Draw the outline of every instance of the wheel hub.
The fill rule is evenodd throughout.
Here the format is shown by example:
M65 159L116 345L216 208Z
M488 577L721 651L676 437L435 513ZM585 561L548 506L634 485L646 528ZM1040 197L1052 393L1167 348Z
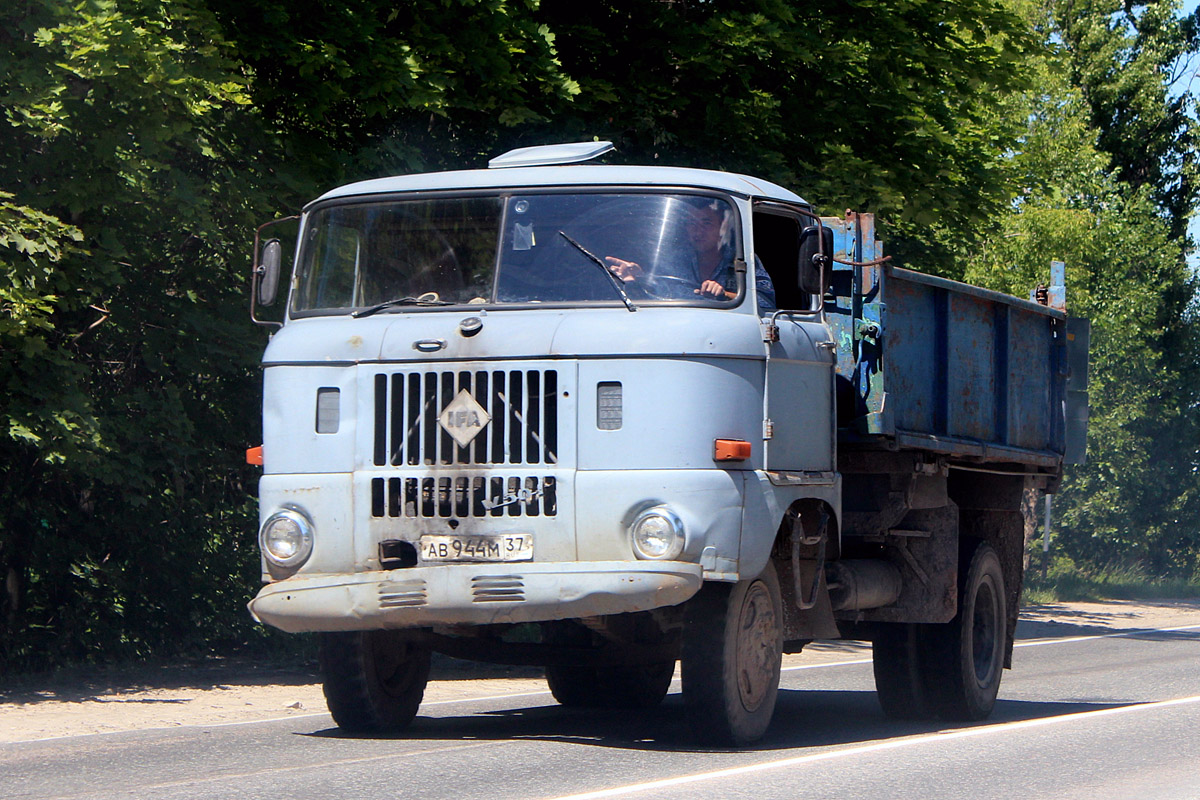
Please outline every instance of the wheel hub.
M755 711L770 694L774 677L774 664L778 647L778 621L773 610L769 590L760 582L755 582L748 591L743 601L738 620L737 653L737 683L741 702L747 711Z

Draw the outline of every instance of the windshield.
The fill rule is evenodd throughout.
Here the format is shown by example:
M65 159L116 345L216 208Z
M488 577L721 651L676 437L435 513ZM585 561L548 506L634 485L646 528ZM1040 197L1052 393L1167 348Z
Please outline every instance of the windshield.
M431 305L633 303L682 302L726 305L739 298L733 265L741 252L733 206L724 198L700 195L623 193L546 193L493 197L441 198L330 205L309 214L292 303L292 311L350 310Z

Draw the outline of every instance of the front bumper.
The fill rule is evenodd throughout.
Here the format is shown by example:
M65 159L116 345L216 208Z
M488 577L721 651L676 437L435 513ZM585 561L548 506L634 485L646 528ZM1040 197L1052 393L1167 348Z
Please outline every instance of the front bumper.
M452 564L350 574L299 576L266 585L248 605L254 619L289 632L335 631L422 627L436 625L513 623L567 619L647 610L679 604L694 595L702 584L702 567L691 562L602 562L483 564Z

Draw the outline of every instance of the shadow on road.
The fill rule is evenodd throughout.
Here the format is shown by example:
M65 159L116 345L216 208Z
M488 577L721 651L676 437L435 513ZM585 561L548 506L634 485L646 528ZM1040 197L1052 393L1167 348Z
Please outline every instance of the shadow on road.
M297 734L303 736L343 739L361 738L458 742L477 740L539 740L653 752L732 752L728 749L698 746L686 719L680 696L673 693L659 709L647 711L571 709L552 705L441 717L418 717L409 729L393 736L355 736L334 728ZM981 723L921 722L891 720L883 716L873 691L781 690L772 725L764 739L754 746L736 752L759 752L870 743L947 730L1053 717L1114 707L1111 703L999 701L991 719Z
M1016 641L1021 641L1095 636L1100 637L1123 638L1145 641L1179 641L1200 639L1200 628L1193 628L1189 630L1167 630L1147 628L1119 628L1104 624L1097 624L1092 615L1080 612L1077 616L1065 615L1060 612L1055 616L1060 617L1067 616L1070 621L1055 620L1051 621L1041 621L1037 619L1022 619L1018 624L1016 632Z

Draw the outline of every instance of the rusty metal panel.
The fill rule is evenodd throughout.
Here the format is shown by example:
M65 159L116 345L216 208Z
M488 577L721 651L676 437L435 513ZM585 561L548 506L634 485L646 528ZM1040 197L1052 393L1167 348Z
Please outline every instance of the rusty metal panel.
M1010 390L1014 400L1009 414L1010 443L1018 448L1057 450L1050 419L1046 413L1030 413L1035 409L1048 409L1052 401L1053 382L1051 372L1053 364L1053 320L1035 315L1015 315L1010 328L1012 353L1011 357Z
M898 283L889 287L889 310L884 338L886 350L888 400L898 427L904 430L931 432L945 425L945 413L940 399L945 393L945 295L916 284Z
M838 398L839 434L844 442L929 450L962 458L1058 466L1065 448L1063 407L1066 396L1065 312L1034 302L881 263L881 250L869 215L853 215L826 221L835 231L836 264L825 310L838 347Z
M947 291L948 307L948 328L946 334L946 396L935 400L944 405L947 418L944 429L932 432L982 441L1004 443L998 436L995 424L995 410L1001 399L999 390L1003 388L997 374L994 315L992 303Z

